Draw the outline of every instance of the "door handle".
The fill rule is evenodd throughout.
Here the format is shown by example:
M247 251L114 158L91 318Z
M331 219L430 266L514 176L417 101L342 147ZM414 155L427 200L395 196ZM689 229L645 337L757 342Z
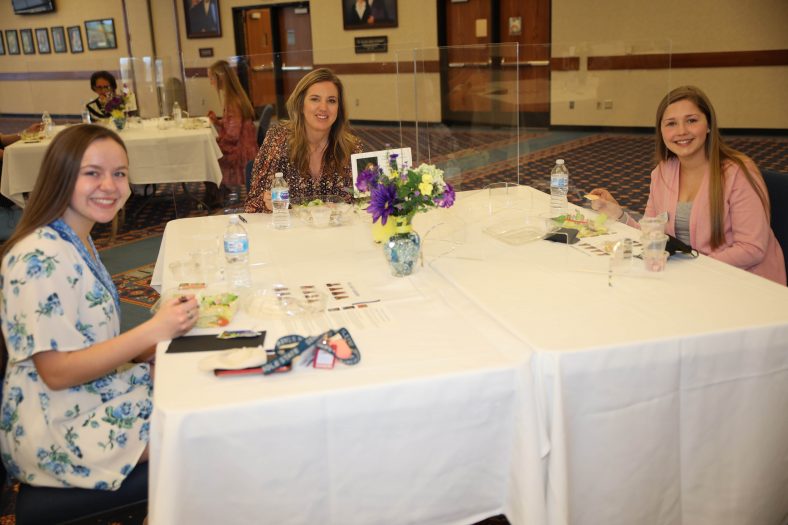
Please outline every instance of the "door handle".
M287 66L283 65L281 69L284 71L311 71L313 68L313 66Z
M267 69L271 69L272 71L273 67L271 66L262 65L260 66L254 66L252 67L252 71L257 72L263 72L267 70Z
M490 61L486 61L484 62L450 62L448 65L449 68L454 68L475 67L490 67Z
M532 60L524 61L506 62L504 58L501 65L510 67L517 66L542 67L549 66L551 61L547 60Z

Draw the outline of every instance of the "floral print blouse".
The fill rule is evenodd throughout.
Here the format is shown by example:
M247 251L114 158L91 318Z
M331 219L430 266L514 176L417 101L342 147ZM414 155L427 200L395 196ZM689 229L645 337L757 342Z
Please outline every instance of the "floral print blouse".
M271 188L275 173L281 172L288 183L291 203L297 203L314 198L320 195L332 195L347 196L353 194L352 183L352 174L350 162L344 167L341 173L331 173L324 164L320 179L315 179L309 174L303 174L290 162L288 144L292 132L285 125L276 125L267 131L266 137L254 163L251 186L245 205L245 211L249 213L262 212L271 212L265 205L264 196ZM363 149L360 141L356 140L356 144L352 153L361 153Z
M149 364L127 364L93 381L59 391L50 390L39 376L32 358L34 354L47 351L69 352L86 348L95 343L118 336L120 328L118 296L110 276L100 261L91 242L94 260L72 230L61 219L38 229L15 245L3 259L0 276L2 332L10 355L3 385L0 412L0 449L6 470L19 480L31 485L116 490L144 452L149 436L149 420L152 410L152 382Z

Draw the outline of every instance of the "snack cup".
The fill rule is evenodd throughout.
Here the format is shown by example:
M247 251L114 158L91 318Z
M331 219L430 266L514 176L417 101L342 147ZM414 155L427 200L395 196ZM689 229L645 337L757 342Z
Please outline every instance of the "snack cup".
M232 320L236 313L239 305L240 298L237 293L230 291L224 291L213 288L204 290L198 293L199 313L196 327L201 328L223 327L228 325Z
M639 222L642 234L642 238L645 240L653 233L664 234L667 220L666 215L662 214L654 217L643 217Z
M658 254L665 250L668 239L668 235L658 232L651 232L643 236L642 241L644 254L647 252L657 253Z
M329 226L331 219L332 211L327 205L319 205L307 208L311 218L311 224L315 227L321 228Z
M661 272L665 270L667 260L669 256L669 252L665 251L652 251L646 250L643 254L644 265L647 272Z

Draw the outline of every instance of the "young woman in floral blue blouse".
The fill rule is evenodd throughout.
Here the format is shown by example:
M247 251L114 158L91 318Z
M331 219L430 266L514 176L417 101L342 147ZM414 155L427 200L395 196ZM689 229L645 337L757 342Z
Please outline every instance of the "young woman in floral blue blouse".
M43 486L116 490L137 463L146 460L152 404L152 366L144 361L152 356L156 342L184 334L195 324L197 304L193 297L169 300L152 319L120 335L118 294L89 236L95 222L109 223L129 196L127 149L117 134L103 127L79 124L59 133L48 148L35 186L18 227L3 248L0 275L2 331L8 355L0 413L0 450L7 471L24 483Z

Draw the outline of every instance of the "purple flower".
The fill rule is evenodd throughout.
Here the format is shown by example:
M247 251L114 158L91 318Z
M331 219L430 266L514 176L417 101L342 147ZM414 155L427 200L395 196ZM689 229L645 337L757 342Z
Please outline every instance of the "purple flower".
M366 209L372 216L374 222L381 218L381 224L385 225L389 216L392 215L395 209L397 194L396 186L380 184L372 189L369 206Z
M124 109L124 101L122 97L116 94L109 100L107 102L104 107L104 110L107 114L116 109Z
M435 200L439 207L447 208L452 206L455 200L455 192L453 188L450 184L446 183L446 186L443 195Z
M375 186L378 175L378 170L375 168L367 168L360 172L357 178L356 185L357 189L362 192L366 192L371 190Z

